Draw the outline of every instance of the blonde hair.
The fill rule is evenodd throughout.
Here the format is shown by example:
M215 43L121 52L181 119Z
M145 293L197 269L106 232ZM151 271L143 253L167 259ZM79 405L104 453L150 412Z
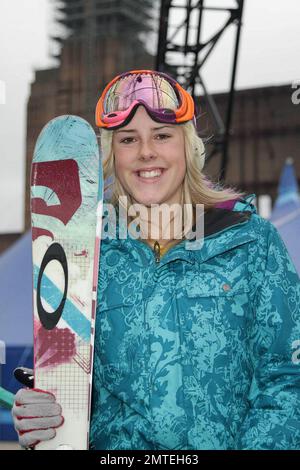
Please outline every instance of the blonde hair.
M205 162L205 150L203 140L198 136L197 131L192 121L181 124L184 134L186 165L186 173L183 184L183 192L182 203L195 205L203 203L205 210L211 209L217 204L234 199L242 198L246 193L237 191L232 187L226 187L219 183L214 183L202 172ZM112 177L113 181L103 190L111 189L110 201L114 206L118 204L120 196L126 196L131 205L133 202L130 194L128 194L115 174L115 168L112 142L113 134L112 130L100 129L100 139L103 156L103 167L104 181Z

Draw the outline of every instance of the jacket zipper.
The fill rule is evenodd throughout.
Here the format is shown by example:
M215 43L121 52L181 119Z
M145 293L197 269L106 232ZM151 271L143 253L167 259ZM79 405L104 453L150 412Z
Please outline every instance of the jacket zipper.
M160 246L158 242L156 241L155 241L153 250L154 250L155 259L156 263L159 263L160 261Z

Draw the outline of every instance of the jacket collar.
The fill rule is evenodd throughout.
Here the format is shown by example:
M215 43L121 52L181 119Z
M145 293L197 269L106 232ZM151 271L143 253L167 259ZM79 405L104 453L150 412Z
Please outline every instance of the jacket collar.
M227 251L235 247L257 239L257 236L253 228L253 224L251 220L251 211L241 212L218 208L214 208L204 214L204 238L198 242L193 238L188 241L184 240L178 245L169 250L160 262L164 264L179 258L192 263L201 263L217 255Z
M251 214L256 213L256 208L251 203L256 194L252 194L235 203L231 209L219 207L215 207L209 210L204 213L204 237L196 247L195 237L189 240L183 240L171 248L161 259L158 267L161 267L172 261L181 260L191 263L201 263L215 256L245 243L253 241L257 239L257 235L253 227ZM117 239L109 238L110 245L116 243L121 249L130 254L134 261L140 264L141 260L141 256L149 261L153 260L154 254L150 247L140 240L135 240L131 238L123 239L118 239L119 227L117 224ZM144 252L139 254L134 252L135 250Z

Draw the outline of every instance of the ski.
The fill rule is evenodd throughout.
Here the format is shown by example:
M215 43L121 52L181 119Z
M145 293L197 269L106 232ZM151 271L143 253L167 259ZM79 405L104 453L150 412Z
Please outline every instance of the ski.
M51 120L41 131L35 146L31 172L31 198L34 326L34 387L52 392L61 406L65 421L62 427L58 428L56 437L50 441L41 443L36 446L37 450L67 448L76 450L89 449L89 428L93 363L93 348L101 231L103 199L103 187L102 168L96 134L88 122L78 116L66 115Z

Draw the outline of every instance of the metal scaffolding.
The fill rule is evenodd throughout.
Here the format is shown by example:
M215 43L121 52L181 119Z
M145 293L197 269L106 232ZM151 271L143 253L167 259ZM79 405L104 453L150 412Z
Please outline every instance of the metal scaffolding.
M190 91L194 98L200 95L204 95L206 104L211 116L214 128L214 140L212 150L207 157L206 162L216 154L221 154L220 180L225 180L229 157L228 150L230 135L230 129L233 110L236 74L244 0L222 0L222 6L208 6L208 0L161 0L158 43L156 69L168 72L176 78L186 88ZM228 92L225 120L223 120L213 97L209 92L204 82L201 70L212 53L217 43L221 40L224 33L233 24L236 28L233 49L233 60L231 68L230 88ZM227 18L221 27L217 27L208 40L202 41L201 38L205 22L206 14L210 11L217 11L227 13ZM179 15L182 21L174 27L171 20Z

